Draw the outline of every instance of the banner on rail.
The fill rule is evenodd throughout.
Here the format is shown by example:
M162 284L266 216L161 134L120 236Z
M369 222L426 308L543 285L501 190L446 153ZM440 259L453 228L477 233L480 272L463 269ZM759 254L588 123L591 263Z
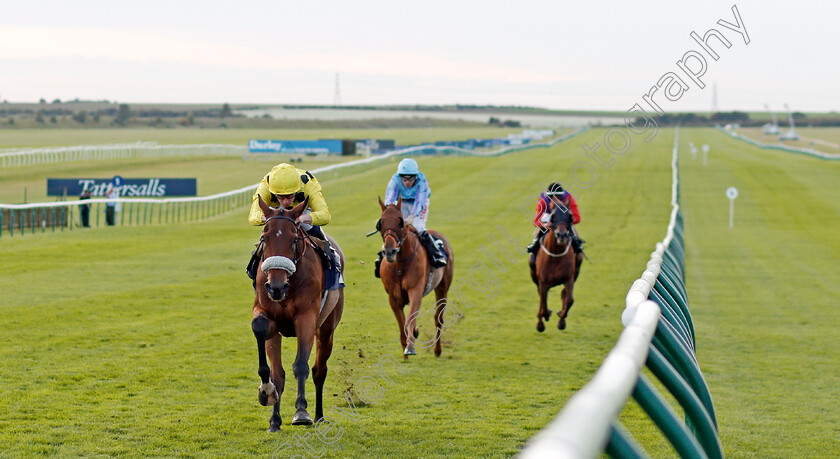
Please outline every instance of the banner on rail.
M260 140L250 139L248 145L250 153L321 153L342 154L343 150L342 140Z
M122 185L117 187L117 191L120 197L158 197L197 196L197 184L195 178L134 178L132 179L124 179ZM108 186L114 183L113 178L83 178L61 179L47 178L47 196L56 196L78 196L85 190L89 190L92 197L104 197Z

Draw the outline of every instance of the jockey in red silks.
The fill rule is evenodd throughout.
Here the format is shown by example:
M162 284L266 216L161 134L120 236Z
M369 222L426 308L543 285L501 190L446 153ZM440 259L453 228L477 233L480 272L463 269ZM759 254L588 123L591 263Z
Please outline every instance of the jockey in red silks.
M576 201L572 195L564 190L562 186L556 182L552 182L548 187L547 191L541 194L537 206L534 221L535 228L534 241L526 248L534 257L539 249L541 239L548 232L550 215L556 203L561 203L569 209L573 216L572 227L571 229L574 235L572 239L572 245L575 253L582 253L582 243L574 226L579 223L581 219Z

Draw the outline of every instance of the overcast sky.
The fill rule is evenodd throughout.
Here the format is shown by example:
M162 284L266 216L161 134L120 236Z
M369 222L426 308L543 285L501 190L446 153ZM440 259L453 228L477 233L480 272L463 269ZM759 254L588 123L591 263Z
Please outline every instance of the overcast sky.
M690 89L676 102L662 101L664 111L710 110L715 83L720 110L762 110L765 103L780 111L786 102L795 110L812 111L840 110L840 77L836 47L840 42L840 2L812 1L622 1L608 2L428 0L421 2L383 1L208 1L148 0L137 2L77 0L45 1L4 2L0 16L0 98L15 102L35 102L39 99L105 99L127 102L265 103L330 104L334 101L336 73L340 75L340 96L342 104L482 104L539 106L551 108L627 110L667 72L680 72L676 63L687 51L701 48L688 34L716 28L733 44L729 49L712 40L720 60L709 59L702 90L685 77ZM716 24L719 18L735 24L731 5L736 4L751 42L747 45L740 34Z

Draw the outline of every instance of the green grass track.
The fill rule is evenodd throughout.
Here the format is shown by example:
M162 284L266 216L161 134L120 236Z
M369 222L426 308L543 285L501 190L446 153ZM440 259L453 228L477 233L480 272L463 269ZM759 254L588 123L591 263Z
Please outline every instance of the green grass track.
M725 453L732 457L830 457L840 449L840 376L840 359L837 352L840 309L837 305L840 294L840 241L840 164L785 152L757 149L713 130L681 130L681 157L682 199L686 228L688 291L697 333L698 357L715 401ZM687 145L692 140L696 146L706 141L711 147L706 168L699 159L693 161ZM724 193L729 186L738 187L739 195L735 202L734 229L728 229L729 202Z
M284 426L281 434L265 434L270 410L258 405L255 342L250 330L251 287L242 270L259 230L246 224L245 210L192 224L106 228L0 239L0 382L0 457L60 456L209 457L269 456L285 442L294 446L285 457L306 453L293 436L308 433L315 452L331 457L507 457L516 453L592 375L621 332L619 318L628 286L640 274L655 243L663 238L669 215L671 131L662 131L652 144L638 142L608 170L599 169L597 183L581 192L582 232L590 257L577 284L568 329L561 333L551 326L541 335L534 330L538 294L528 278L524 255L510 264L486 239L500 224L524 245L532 230L518 206L539 191L539 184L567 176L570 165L584 158L581 145L602 142L603 130L591 130L547 150L532 150L495 158L449 157L419 159L433 187L430 226L447 234L456 252L456 281L480 260L498 279L496 296L465 286L462 293L473 306L445 334L441 359L424 350L410 360L374 404L358 404L356 421L332 413L344 434L330 446L315 440L312 428ZM840 246L836 230L840 225L840 167L838 163L752 147L713 129L680 130L682 210L685 216L689 300L697 334L698 358L716 406L724 452L729 457L831 457L840 447L840 424L837 344ZM384 355L400 355L396 325L380 282L372 276L372 259L381 242L364 236L379 215L376 202L395 166L390 162L321 177L334 220L327 228L348 254L347 300L326 385L325 407L349 409L342 395ZM672 449L632 401L620 420L654 457L674 457ZM252 184L270 165L253 164L255 176L227 170L200 169L214 187ZM731 185L739 189L733 230L728 228L728 202L723 193ZM707 167L689 153L688 143L711 145ZM287 388L280 411L287 423L293 411L293 392ZM484 244L500 259L506 272L493 265L481 249ZM285 339L284 360L288 371L296 343ZM421 340L430 338L431 318L420 320ZM38 182L49 173L30 170L25 181ZM553 291L550 306L556 311L560 291ZM314 410L314 389L310 381L306 389Z
M192 224L107 228L1 239L0 362L0 443L8 445L0 456L269 456L284 443L295 444L294 434L313 433L312 429L284 425L281 434L266 434L270 410L257 404L257 357L249 320L253 294L243 270L260 230L247 225L245 208L236 213ZM533 228L518 207L551 180L567 176L570 165L583 158L582 144L602 141L603 130L591 130L547 150L537 149L495 158L453 157L419 159L433 189L430 226L448 235L456 254L456 281L481 260L498 279L496 296L467 286L461 291L473 307L443 335L443 356L436 358L426 349L410 360L375 404L359 405L356 421L333 414L344 431L340 440L328 446L314 440L313 447L331 457L501 457L514 455L592 375L622 330L619 319L628 285L638 276L656 242L662 239L669 216L671 131L663 131L652 144L639 143L609 170L600 170L596 185L581 192L582 232L591 262L584 265L566 332L555 329L556 315L543 335L535 331L538 295L528 276L524 255L511 264L496 250L506 272L493 265L481 249L501 225L525 246ZM400 356L397 325L380 282L372 276L372 260L382 241L363 237L379 216L378 197L396 166L389 163L321 180L334 218L326 229L340 241L348 260L345 314L338 331L325 391L326 408L348 408L342 394L361 377L375 374L371 367L384 355ZM293 391L287 386L280 412L288 423L293 412ZM296 344L287 338L284 345L284 362L288 370ZM421 339L429 339L433 321L420 320ZM552 291L551 306L556 311L560 291ZM314 385L306 386L314 410ZM474 279L479 283L488 279L479 272Z

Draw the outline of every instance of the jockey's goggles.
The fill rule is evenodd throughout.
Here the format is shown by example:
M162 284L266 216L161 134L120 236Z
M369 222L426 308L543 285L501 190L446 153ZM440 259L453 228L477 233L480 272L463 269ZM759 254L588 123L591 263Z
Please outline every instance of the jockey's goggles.
M416 179L416 175L402 175L401 173L400 177L401 179L408 180L412 180Z

